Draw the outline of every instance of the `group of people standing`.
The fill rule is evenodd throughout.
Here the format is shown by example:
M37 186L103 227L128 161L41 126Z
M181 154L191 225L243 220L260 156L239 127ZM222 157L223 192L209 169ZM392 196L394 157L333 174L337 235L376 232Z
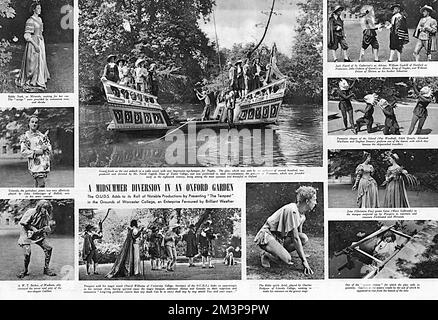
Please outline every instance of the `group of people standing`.
M201 90L195 89L196 96L200 101L204 101L205 106L202 114L201 119L205 121L211 118L212 109L220 102L224 102L226 109L220 120L222 122L227 122L232 127L234 116L234 112L236 104L236 99L244 99L248 93L261 87L269 83L270 73L270 65L264 66L260 63L260 58L257 57L252 60L248 58L241 59L233 63L229 61L226 66L227 78L227 87L222 92L218 93L212 92L206 85Z
M363 98L366 105L365 109L358 109L354 112L362 112L363 116L354 121L353 112L353 106L351 100L356 97L352 90L356 83L356 79L351 83L344 79L339 80L339 88L337 92L339 97L339 109L343 117L344 130L351 129L356 134L360 131L362 126L366 125L368 134L374 132L376 128L373 128L374 120L373 114L376 106L381 109L385 117L385 121L383 131L384 135L400 135L400 127L397 120L395 109L397 106L396 102L390 103L385 99L380 99L376 93L368 94ZM417 125L416 134L421 134L423 126L428 115L427 108L433 99L433 90L428 86L424 86L419 90L417 86L415 78L410 82L417 99L417 103L414 109L408 135L412 135ZM350 126L347 125L349 121Z
M160 270L175 271L175 267L177 259L177 246L179 242L184 241L186 246L186 256L188 259L188 267L196 267L194 259L200 256L202 259L202 268L215 268L211 259L213 255L213 241L217 238L218 234L214 233L211 220L207 220L198 234L193 224L189 225L185 233L182 233L183 227L176 223L161 229L156 226L153 226L147 229L139 226L137 220L132 220L128 229L127 235L120 251L110 271L106 276L107 278L137 276L141 274L142 270L141 252L145 257L149 257L152 271ZM90 224L86 226L82 236L84 239L82 253L82 257L86 264L86 269L87 275L91 275L91 267L93 264L93 273L97 274L97 264L98 260L95 241L103 238L102 225L100 222L98 228Z
M107 64L105 65L102 78L139 91L150 94L154 96L158 96L158 88L157 67L156 63L151 62L148 66L147 61L143 58L138 58L135 62L131 59L124 57L118 58L116 55L112 54L107 57Z
M409 207L409 204L405 182L404 180L408 173L404 168L400 166L397 162L399 158L397 154L390 152L386 152L384 158L389 164L385 177L385 180L382 186L386 187L383 208L405 208ZM357 190L357 203L359 208L379 208L378 184L373 177L375 170L371 162L371 154L368 152L364 152L364 161L358 165L355 172L356 178L352 188L353 191Z
M397 3L389 6L393 13L391 20L383 24L376 22L375 14L372 6L364 6L361 11L360 17L363 34L359 62L363 59L366 49L371 46L373 53L375 62L379 62L379 42L377 38L377 32L384 28L390 29L390 38L389 40L390 54L388 62L393 62L397 53L397 61L401 62L401 54L405 45L410 42L405 10L403 5ZM420 10L422 16L414 32L413 37L417 39L413 54L415 61L420 61L420 52L424 48L426 52L428 61L432 60L432 52L437 51L437 20L432 17L436 12L431 6L425 5ZM334 62L338 61L336 52L340 46L343 53L344 62L352 62L348 54L349 47L346 38L344 26L344 22L341 17L345 7L339 5L335 7L328 20L328 48L332 55Z

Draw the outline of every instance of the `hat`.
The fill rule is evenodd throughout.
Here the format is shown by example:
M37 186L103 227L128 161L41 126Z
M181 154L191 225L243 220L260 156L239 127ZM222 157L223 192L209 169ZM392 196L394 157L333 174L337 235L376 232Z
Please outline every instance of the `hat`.
M339 88L342 90L347 90L349 89L349 85L347 81L344 79L342 79L339 83Z
M399 9L403 9L403 6L402 5L398 3L395 3L391 5L390 8L392 10L396 7L401 8Z
M435 12L435 11L431 6L427 5L426 5L424 6L420 9L421 14L424 10L428 10L430 14L431 13Z
M429 86L425 86L420 90L420 94L424 96L429 98L430 96L431 98L432 92L432 91L430 87Z
M364 101L369 104L373 104L375 103L376 95L374 94L369 94L364 97Z
M235 65L240 64L242 64L242 60L239 60L235 62Z
M338 11L342 11L346 9L342 6L340 5L337 5L334 9L332 13L336 13Z
M378 103L377 104L378 107L383 108L387 107L389 104L387 100L385 99L380 99Z
M127 62L127 60L125 56L123 57L122 57L118 59L117 58L116 64L120 64L118 63L122 61Z
M85 230L88 231L94 230L92 229L94 228L93 225L89 224L85 226Z
M116 55L112 54L111 54L107 57L106 61L107 60L108 63L110 59L118 57Z
M138 67L139 64L145 62L145 60L141 58L138 58L135 63L135 67Z
M205 223L212 224L212 220L210 219L209 219L205 221L207 222Z
M149 67L149 70L151 70L155 68L156 67L156 63L151 63Z

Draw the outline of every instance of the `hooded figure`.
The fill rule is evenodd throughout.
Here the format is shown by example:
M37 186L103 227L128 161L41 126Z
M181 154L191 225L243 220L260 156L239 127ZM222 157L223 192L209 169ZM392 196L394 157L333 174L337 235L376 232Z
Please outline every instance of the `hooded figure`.
M381 109L385 116L385 125L383 130L383 134L386 135L400 135L400 129L394 110L396 107L395 101L391 104L390 104L384 99L380 99L380 100L377 104L377 106Z

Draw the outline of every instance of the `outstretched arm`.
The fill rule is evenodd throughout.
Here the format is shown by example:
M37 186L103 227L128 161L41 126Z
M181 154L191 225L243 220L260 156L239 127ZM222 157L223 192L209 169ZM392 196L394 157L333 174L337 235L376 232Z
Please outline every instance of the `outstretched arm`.
M297 228L293 228L292 233L292 240L295 248L299 256L302 261L304 268L304 272L306 275L310 275L314 273L309 264L306 258L304 250L299 236L299 232Z

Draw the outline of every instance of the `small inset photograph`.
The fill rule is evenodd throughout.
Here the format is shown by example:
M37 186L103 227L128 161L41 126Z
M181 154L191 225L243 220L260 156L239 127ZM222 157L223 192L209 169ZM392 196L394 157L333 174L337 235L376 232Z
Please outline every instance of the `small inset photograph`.
M417 207L438 207L438 201L438 153L438 149L419 149L387 150L380 149L376 150L328 150L328 201L331 208L402 208Z
M74 187L74 108L62 108L54 107L52 108L0 108L0 187L7 188L15 187L56 188L63 188Z
M60 0L56 1L48 0L37 1L33 0L9 0L0 2L0 80L0 93L74 93L74 68L73 29L74 25L73 12L73 0Z
M438 278L438 222L434 220L418 221L409 220L391 221L329 221L329 279L377 279Z
M376 1L352 0L339 1L335 0L328 0L328 23L327 27L328 35L327 41L329 62L379 62L438 61L437 46L437 16L438 2L434 0L403 0L396 2L381 0Z
M359 78L355 79L343 78L328 78L328 135L429 135L438 133L438 120L438 78L434 77L425 78L388 77L384 78Z
M324 204L323 183L306 183L248 183L246 193L247 197L246 202L247 213L246 217L247 229L247 278L255 280L268 279L273 280L288 279L286 280L324 279Z
M79 280L85 280L241 280L241 210L232 208L202 209L159 209L139 208L137 209L80 209L78 243L79 241Z
M0 250L1 254L0 265L0 280L74 280L75 276L74 269L74 199L41 200L8 199L0 201Z

